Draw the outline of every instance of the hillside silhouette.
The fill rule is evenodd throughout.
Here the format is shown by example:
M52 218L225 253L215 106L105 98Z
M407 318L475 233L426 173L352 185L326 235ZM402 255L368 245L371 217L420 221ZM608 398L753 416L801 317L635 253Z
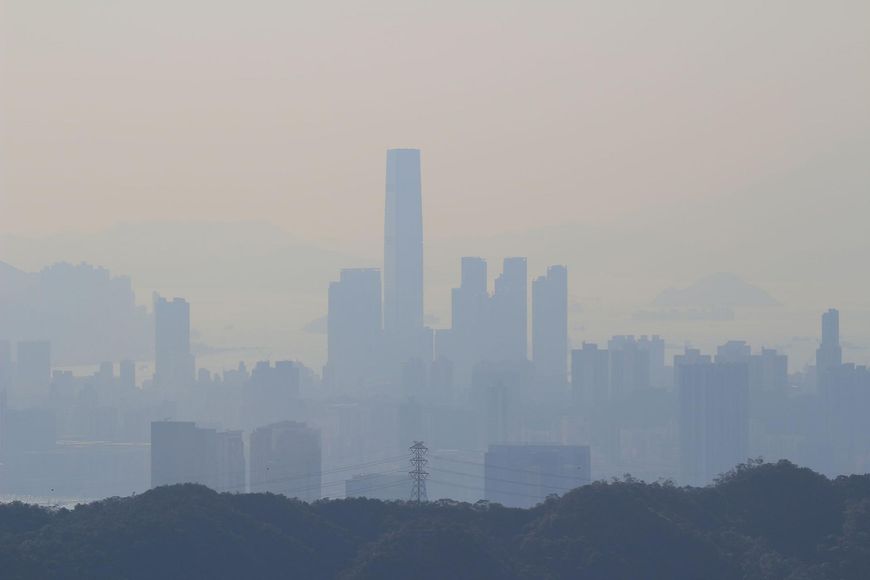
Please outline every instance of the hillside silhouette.
M198 485L165 486L135 497L115 498L67 509L54 510L16 503L0 506L0 568L3 578L178 578L423 579L733 579L860 579L870 574L870 475L829 478L784 461L775 464L755 462L740 466L707 488L680 488L667 483L644 483L631 478L588 485L525 511L482 502L474 505L444 500L420 505L363 499L333 500L307 504L271 494L220 494Z

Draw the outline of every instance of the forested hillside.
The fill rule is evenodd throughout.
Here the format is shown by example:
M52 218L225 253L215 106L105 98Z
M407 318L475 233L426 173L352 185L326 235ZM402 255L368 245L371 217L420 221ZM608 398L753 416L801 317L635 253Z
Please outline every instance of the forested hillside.
M832 481L809 470L784 463L743 465L711 487L699 489L626 480L591 484L529 510L510 509L486 503L473 505L444 501L418 505L362 499L324 501L309 505L279 496L219 494L201 486L187 485L159 488L135 497L106 500L62 511L17 504L0 505L0 578L166 579L275 578L366 580L619 579L864 579L870 577L870 476L843 477Z

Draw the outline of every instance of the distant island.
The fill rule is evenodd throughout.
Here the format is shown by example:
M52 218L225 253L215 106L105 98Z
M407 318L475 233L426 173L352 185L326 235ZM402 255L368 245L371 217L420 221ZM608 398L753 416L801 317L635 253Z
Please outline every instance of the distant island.
M0 505L0 568L3 578L171 579L268 578L370 580L657 579L753 580L864 579L870 570L870 475L843 476L833 480L785 461L773 464L758 461L739 466L707 488L679 488L667 482L645 483L629 478L587 485L525 511L487 503L468 504L445 500L419 504L361 499L320 501L310 504L271 494L219 494L205 487L191 484L161 487L135 497L109 499L68 509L49 509L18 503Z

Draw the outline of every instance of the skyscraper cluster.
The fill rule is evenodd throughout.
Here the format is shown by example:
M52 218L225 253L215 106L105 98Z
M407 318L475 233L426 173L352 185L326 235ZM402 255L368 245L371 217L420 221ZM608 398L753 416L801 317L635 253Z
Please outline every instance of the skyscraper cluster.
M98 269L55 267L44 274L45 285L70 276L112 304L105 316L138 332L142 318L150 320L153 350L142 358L137 341L120 341L98 352L119 353L126 358L100 361L93 375L60 366L56 345L40 337L0 342L0 493L91 498L128 494L159 485L197 482L222 491L274 492L308 501L340 495L407 500L412 489L422 498L421 469L409 480L407 449L427 449L426 496L527 506L594 479L630 473L647 481L665 478L692 485L706 485L748 458L787 459L833 475L870 469L870 370L845 361L838 310L824 312L815 365L790 373L788 355L771 348L756 349L743 340L728 340L709 353L688 344L668 344L662 336L619 334L573 348L569 341L568 269L557 264L530 275L526 257L504 257L493 276L484 257L461 256L448 327L429 328L425 316L421 157L418 149L396 149L387 151L383 267L344 269L328 287L327 360L321 376L296 360L251 360L216 373L196 366L190 302L154 295L152 317L135 308L130 283ZM64 343L60 356L74 349Z
M433 384L448 392L455 386L469 388L476 365L521 364L529 362L528 270L525 257L507 257L490 293L486 260L476 257L462 257L460 286L452 291L452 326L434 331L424 325L424 263L422 217L421 156L418 149L392 149L387 154L383 281L383 297L378 269L347 269L329 287L328 360L323 377L338 392L359 396L369 393L372 387L394 388L395 393L425 393L436 398L443 393L431 393ZM532 284L532 357L540 382L558 391L567 385L568 332L567 325L567 269L563 266L553 266Z

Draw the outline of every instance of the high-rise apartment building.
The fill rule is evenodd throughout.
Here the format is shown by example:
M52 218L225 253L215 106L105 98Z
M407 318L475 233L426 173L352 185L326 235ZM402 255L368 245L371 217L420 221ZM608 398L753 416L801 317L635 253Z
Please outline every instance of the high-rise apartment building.
M651 384L650 365L650 352L633 336L614 336L608 342L608 350L610 354L610 397L615 400L623 399L631 395L636 390L649 388Z
M486 343L489 339L487 314L490 300L487 288L487 265L484 259L477 257L462 257L461 262L461 281L459 287L452 289L452 325L449 330L439 331L436 343L437 356L449 359L453 364L456 385L469 386L471 379L471 373L474 365L481 361L486 351Z
M545 384L557 387L564 387L567 382L568 332L568 294L567 269L563 266L550 266L545 275L535 279L532 284L532 356L538 380Z
M746 363L734 363L701 361L679 364L678 381L681 479L684 485L705 485L749 458L749 400L748 367Z
M597 344L583 342L582 348L572 350L571 361L571 380L573 401L587 414L603 407L609 401L610 375L609 352L605 349L600 349Z
M489 324L488 352L484 359L491 361L528 361L528 283L526 258L520 257L504 258L502 273L495 279L494 292L490 300L490 306L488 310Z
M195 363L190 344L190 304L182 298L175 298L170 301L156 294L154 298L155 332L155 384L160 387L176 388L189 386L193 381Z

